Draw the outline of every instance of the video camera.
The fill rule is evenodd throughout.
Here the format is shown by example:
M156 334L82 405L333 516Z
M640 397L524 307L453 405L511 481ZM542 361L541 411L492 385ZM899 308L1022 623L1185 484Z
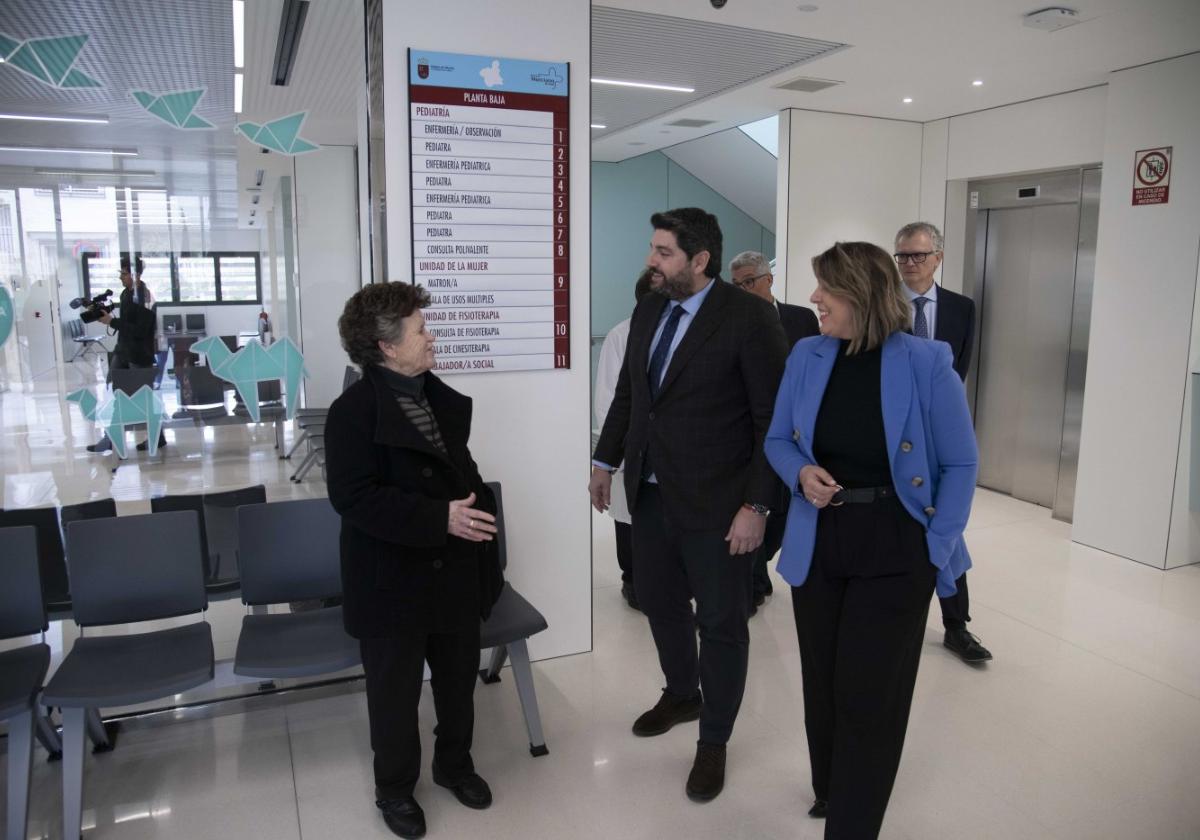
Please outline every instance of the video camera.
M116 308L116 304L109 301L114 292L110 289L90 299L79 297L70 301L68 305L73 309L82 309L79 316L82 323L89 324L99 320L104 315L110 313Z

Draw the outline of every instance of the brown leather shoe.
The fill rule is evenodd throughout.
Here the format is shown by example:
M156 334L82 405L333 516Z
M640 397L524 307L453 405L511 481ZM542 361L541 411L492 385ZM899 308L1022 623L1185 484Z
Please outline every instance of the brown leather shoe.
M664 734L676 724L699 719L702 703L699 692L688 699L671 694L664 690L659 700L655 706L637 718L632 727L633 733L641 738Z
M692 800L698 802L708 802L715 798L723 789L726 763L726 746L706 743L701 741L697 745L696 757L686 785L687 796Z

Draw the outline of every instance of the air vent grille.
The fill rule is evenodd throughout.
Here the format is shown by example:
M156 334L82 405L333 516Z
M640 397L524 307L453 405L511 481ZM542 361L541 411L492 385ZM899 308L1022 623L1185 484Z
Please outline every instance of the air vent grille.
M776 89L807 93L813 93L844 83L840 81L823 79L808 77L799 77L790 81L775 86Z

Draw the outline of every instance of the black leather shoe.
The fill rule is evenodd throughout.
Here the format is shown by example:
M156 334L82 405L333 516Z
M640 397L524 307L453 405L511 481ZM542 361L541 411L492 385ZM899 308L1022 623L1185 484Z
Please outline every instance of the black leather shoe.
M468 807L481 810L489 807L493 802L492 794L488 785L480 776L474 773L470 773L457 780L452 781L441 774L435 765L433 769L433 782L452 791L460 803Z
M631 584L623 582L621 590L622 595L629 607L640 612L640 607L634 590Z
M946 630L944 640L944 646L960 657L966 664L978 664L991 660L993 657L990 651L983 647L979 639L964 628Z
M140 443L136 447L138 451L147 451L149 447L149 442L148 439ZM160 434L158 445L159 450L167 445L167 441L164 435Z
M826 818L828 809L828 804L826 800L817 799L807 813L811 818L818 819L822 819Z
M726 763L726 746L698 742L695 760L686 785L687 796L692 800L698 802L708 802L715 798L723 789Z
M699 719L702 703L700 693L688 698L681 698L664 690L657 704L637 718L633 725L632 730L635 735L642 737L656 736L667 732L676 724Z
M109 437L106 435L94 444L88 445L86 448L87 451L95 453L103 453L111 451L113 447L112 443Z
M413 840L424 837L426 830L426 824L424 812L414 798L410 796L392 799L377 800L376 805L380 810L386 825L396 835L407 840Z

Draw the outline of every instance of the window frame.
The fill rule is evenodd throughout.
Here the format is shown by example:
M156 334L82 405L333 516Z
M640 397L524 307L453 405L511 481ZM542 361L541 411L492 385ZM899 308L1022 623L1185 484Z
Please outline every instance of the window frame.
M170 273L170 299L156 298L156 306L174 308L222 306L259 306L263 305L262 288L261 255L256 251L184 251L169 253L144 253L136 256L149 257L165 257L169 259ZM192 258L210 258L213 264L214 287L215 299L200 301L179 301L179 261L181 257ZM251 300L224 300L221 283L221 258L253 258L255 277L255 298ZM90 299L92 295L89 260L101 258L100 254L94 251L85 251L80 254L84 296Z

